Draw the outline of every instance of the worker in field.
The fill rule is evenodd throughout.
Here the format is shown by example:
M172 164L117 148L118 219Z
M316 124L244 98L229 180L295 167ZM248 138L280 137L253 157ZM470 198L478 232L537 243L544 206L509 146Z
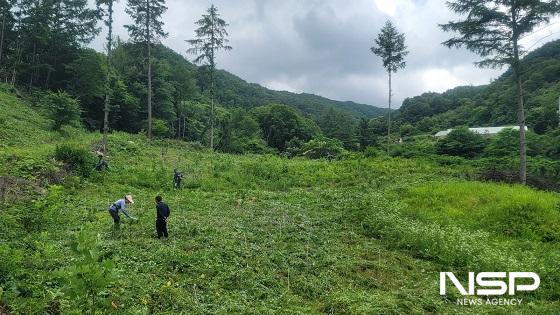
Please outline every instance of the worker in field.
M95 168L96 170L96 171L100 172L108 169L109 167L108 163L107 162L104 158L104 156L102 153L98 153L98 161Z
M126 206L129 204L135 204L131 195L126 195L125 197L114 202L109 208L109 212L113 218L115 227L118 228L120 225L120 212L121 212L129 219L135 220L137 219L131 216L130 216L126 210Z
M176 169L174 169L174 179L173 177L174 188L179 189L181 188L181 183L183 176L181 172L180 172Z
M163 236L166 238L168 237L167 223L170 215L170 209L168 205L164 203L162 197L158 195L155 199L156 203L156 227L157 237L160 238Z

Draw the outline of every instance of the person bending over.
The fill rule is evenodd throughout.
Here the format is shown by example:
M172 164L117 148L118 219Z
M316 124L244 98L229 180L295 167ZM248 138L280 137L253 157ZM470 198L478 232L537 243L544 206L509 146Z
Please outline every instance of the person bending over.
M109 208L109 212L113 218L115 227L119 227L120 223L120 212L121 212L129 219L137 220L133 217L128 214L126 210L126 205L129 204L134 204L134 202L131 195L127 195L122 199L120 199L114 202Z

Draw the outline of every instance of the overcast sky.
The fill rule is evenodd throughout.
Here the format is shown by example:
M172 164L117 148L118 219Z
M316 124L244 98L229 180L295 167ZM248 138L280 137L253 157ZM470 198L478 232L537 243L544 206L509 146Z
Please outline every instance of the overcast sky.
M410 53L407 57L407 67L396 74L393 81L395 105L399 107L404 99L430 91L441 92L459 85L475 85L486 84L503 72L499 70L482 70L473 66L476 56L464 50L448 49L440 44L450 36L439 29L437 25L455 18L446 7L444 0L189 0L167 0L168 11L164 17L165 29L170 35L163 43L192 60L194 56L187 56L185 39L193 39L196 21L213 2L217 6L221 15L230 25L228 29L233 50L218 55L218 66L250 82L257 83L272 89L312 93L338 100L349 100L383 107L387 107L388 79L380 59L371 53L369 49L386 20L390 20L405 34ZM535 48L550 40L559 38L560 24L556 19L552 25L523 40L525 46ZM116 8L115 22L117 35L124 39L128 38L126 31L122 25L131 23L124 11L126 0L121 0ZM103 50L104 32L91 45L94 49Z

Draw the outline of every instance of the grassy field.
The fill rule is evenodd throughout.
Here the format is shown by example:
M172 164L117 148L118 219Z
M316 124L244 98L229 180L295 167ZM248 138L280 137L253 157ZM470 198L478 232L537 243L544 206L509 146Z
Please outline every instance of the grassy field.
M11 94L0 93L0 119L5 127L0 134L0 174L4 184L0 210L0 313L27 314L59 313L172 314L222 314L227 313L260 314L556 314L560 313L560 212L560 195L522 187L469 181L471 169L444 167L430 161L352 156L335 162L286 159L274 156L241 156L213 153L174 141L147 141L144 137L118 133L110 135L110 171L84 178L65 173L63 165L53 159L56 146L64 143L93 151L101 137L71 127L58 134L48 131L49 121ZM464 276L469 271L536 271L542 279L539 290L518 296L524 299L522 306L456 306L457 291L443 297L439 296L439 275L440 271L452 271ZM126 221L118 232L113 231L107 205L130 192L137 202L128 209L139 221ZM154 237L154 197L160 193L171 207L170 238L162 241ZM185 173L184 189L172 190L172 170L176 167ZM93 294L82 286L86 279L100 288Z

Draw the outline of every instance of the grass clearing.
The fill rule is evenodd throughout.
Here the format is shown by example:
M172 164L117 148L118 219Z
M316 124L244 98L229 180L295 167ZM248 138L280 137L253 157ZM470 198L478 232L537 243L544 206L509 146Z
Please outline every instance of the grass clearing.
M559 266L560 251L556 237L558 217L558 195L520 187L465 181L465 169L439 166L429 161L388 158L356 158L333 162L250 155L237 156L197 150L176 141L147 141L141 136L115 133L110 136L110 171L85 178L68 175L57 185L45 186L21 200L1 203L0 230L0 302L14 314L79 313L87 301L68 292L69 278L63 271L78 265L81 258L70 247L81 230L86 230L101 243L98 249L101 256L114 262L117 275L115 282L96 294L97 313L138 314L204 314L227 313L260 314L551 314L560 312ZM454 291L446 297L439 296L439 271L452 271L462 275L469 271L505 270L510 271L530 270L539 273L543 282L537 292L521 295L525 302L521 307L493 306L456 306L455 299L461 297ZM20 138L5 146L0 154L0 176L20 177L40 183L46 174L57 174L63 166L52 159L56 146L64 143L92 150L100 137L77 130L71 136L49 135L30 147ZM136 222L125 221L120 231L114 233L107 206L126 193L134 194L136 201L129 211L140 219ZM154 197L161 193L172 209L169 241L154 238ZM184 190L172 190L171 180L174 167L185 172Z

